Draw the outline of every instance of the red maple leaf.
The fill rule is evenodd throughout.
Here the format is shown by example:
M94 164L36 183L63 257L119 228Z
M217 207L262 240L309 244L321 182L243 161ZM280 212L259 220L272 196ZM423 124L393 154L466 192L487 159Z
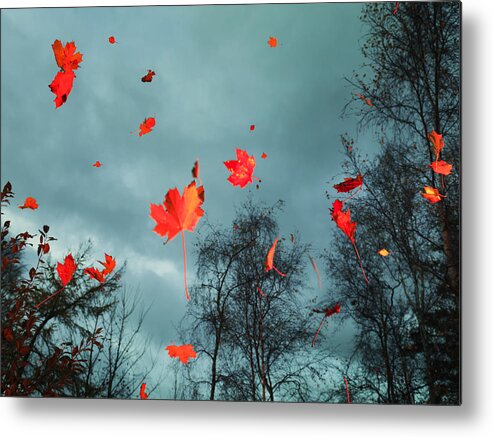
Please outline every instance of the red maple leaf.
M146 400L148 399L148 395L145 393L146 387L146 383L142 383L140 389L140 399L142 400Z
M274 257L275 251L279 238L278 236L270 248L267 255L266 259L264 263L264 267L266 272L273 270L275 271L282 276L286 276L287 275L283 273L277 269L274 265Z
M333 207L331 212L332 218L336 224L344 233L348 237L352 244L360 264L361 270L365 279L367 283L369 282L363 267L361 259L355 241L356 222L351 222L350 210L349 207L345 213L342 209L343 204L340 200L336 200L333 204Z
M237 147L236 152L237 159L224 162L224 164L228 170L232 174L228 177L228 181L234 186L240 186L240 188L244 188L247 184L253 182L253 178L258 179L253 176L254 169L256 164L254 156L249 156L247 152L238 148Z
M84 268L84 273L90 276L91 278L96 280L100 282L101 284L105 282L105 277L103 273L98 269L94 267Z
M328 317L330 317L335 314L340 313L341 307L339 303L337 303L332 307L328 307L321 309L314 309L313 312L316 313L321 313L325 314L320 324L312 341L312 347L313 347L323 325Z
M148 70L147 74L142 77L141 80L141 81L145 83L146 82L152 82L153 76L157 74L154 71L150 70Z
M57 263L57 267L56 269L60 279L62 286L59 290L54 293L35 306L36 310L37 309L46 302L65 289L65 288L72 279L77 267L74 260L72 254L68 254L65 258L63 264L59 262Z
M139 137L141 137L146 134L150 133L154 127L156 123L154 116L149 118L145 118L143 122L140 124L139 129Z
M114 258L112 256L105 253L105 261L98 261L104 268L102 272L103 275L106 276L110 274L114 269L116 266L116 262Z
M111 44L115 44L116 40L114 36L110 36L108 39L109 43Z
M200 219L205 214L201 207L204 201L204 190L203 186L197 187L194 181L184 188L183 195L180 194L177 188L170 189L166 194L162 205L150 204L150 217L157 223L153 231L162 237L167 237L169 242L179 233L181 233L182 239L182 246L184 257L184 275L186 298L190 300L186 276L186 257L185 236L184 231L192 232Z
M268 45L272 48L273 48L277 47L278 43L277 38L271 36L268 41Z
M171 358L177 358L184 364L188 364L189 359L198 357L194 349L193 345L189 344L185 344L180 346L172 345L167 346L166 349L168 353Z
M444 144L443 135L439 134L434 130L432 132L428 134L428 138L433 145L434 147L434 152L436 157L436 161L438 161L438 158L444 146Z
M441 160L430 163L428 167L432 169L435 173L440 174L446 176L450 175L453 166L445 161Z
M33 197L27 197L24 202L24 204L19 206L20 209L29 209L33 210L38 209L38 205L36 199Z
M99 160L97 161L93 164L91 165L94 167L98 167L98 168L102 166L101 162Z
M424 188L424 192L420 193L421 194L423 198L427 199L431 204L437 203L437 202L441 201L444 196L440 194L438 189L429 186L425 186Z
M333 186L333 188L337 190L337 192L341 193L342 192L344 193L349 192L358 187L361 187L363 182L363 177L359 174L354 178L344 178L344 181L340 183Z
M192 177L195 179L199 178L199 170L200 172L199 162L200 161L196 160L192 169Z
M76 76L72 70L62 71L58 72L49 87L52 93L53 93L57 96L54 100L57 109L58 108L65 103L71 91L73 86L73 82Z

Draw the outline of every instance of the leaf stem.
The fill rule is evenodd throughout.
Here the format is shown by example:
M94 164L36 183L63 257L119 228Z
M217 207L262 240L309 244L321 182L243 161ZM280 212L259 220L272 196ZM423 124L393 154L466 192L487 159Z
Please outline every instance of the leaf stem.
M186 254L185 237L183 229L181 232L182 238L182 247L184 259L184 282L185 286L186 298L188 300L190 300L190 296L189 296L187 280L186 269L187 271L186 262Z
M39 307L55 296L59 293L65 289L65 284L63 287L51 295L49 296L41 302L35 306L35 309L39 309Z

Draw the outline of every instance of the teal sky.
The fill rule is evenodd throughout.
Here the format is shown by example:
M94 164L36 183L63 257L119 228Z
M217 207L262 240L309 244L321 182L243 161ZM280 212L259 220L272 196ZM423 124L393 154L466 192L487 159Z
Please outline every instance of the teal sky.
M183 288L181 243L177 240L165 246L152 230L153 222L149 217L149 204L161 202L167 190L176 186L181 190L191 181L190 169L198 157L206 195L204 209L208 220L214 223L230 224L236 207L249 195L270 205L280 198L287 202L279 221L283 237L296 230L318 251L329 247L333 227L324 193L333 177L342 177L340 165L343 158L339 137L343 133L356 134L356 120L339 116L352 94L344 79L363 62L359 42L365 32L359 19L362 4L332 4L42 9L1 10L1 181L12 181L18 205L29 195L38 199L39 209L34 211L11 208L7 216L15 222L15 231L34 230L47 223L58 240L52 254L57 260L89 238L94 241L96 260L105 252L113 254L119 263L128 261L126 284L142 289L145 303L154 302L145 327L158 346L174 341L174 326L184 314L186 304ZM48 85L58 70L51 47L55 39L74 41L84 58L67 103L56 110ZM243 190L229 185L223 161L234 158L236 146L246 150L258 159L255 174L263 181L258 191L253 184ZM141 138L132 134L145 117L156 116L155 131ZM195 234L187 234L189 257L189 281L193 283ZM361 152L372 153L378 146L359 137ZM139 81L149 68L158 73L149 85ZM267 43L270 36L277 37L280 46L271 49ZM316 297L316 277L306 290ZM107 37L113 34L119 44L109 45ZM98 159L104 165L98 169L91 166ZM266 160L259 159L263 151L269 156Z

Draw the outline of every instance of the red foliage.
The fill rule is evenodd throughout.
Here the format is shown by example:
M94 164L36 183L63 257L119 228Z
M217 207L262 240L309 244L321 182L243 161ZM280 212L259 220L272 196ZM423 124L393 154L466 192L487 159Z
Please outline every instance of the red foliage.
M314 347L315 341L319 334L324 323L327 318L332 316L332 315L340 313L341 308L339 302L332 307L328 307L321 309L314 309L313 312L316 313L321 313L325 314L320 324L312 341L312 347Z
M143 400L147 400L148 398L148 396L145 391L146 389L146 383L142 383L141 385L140 392L140 399Z
M267 155L264 151L261 156L262 159L266 159L267 157Z
M192 169L192 176L194 179L198 179L199 177L199 170L200 172L199 162L200 161L196 160Z
M432 169L435 173L440 174L446 176L450 175L450 174L452 170L452 165L442 160L438 161L435 161L431 163L430 163L428 167Z
M231 173L227 180L234 186L238 186L243 189L247 184L252 183L254 178L253 174L254 170L256 164L254 156L249 156L247 152L243 150L237 148L236 153L237 159L233 160L225 161L224 164Z
M286 276L286 275L277 269L274 265L274 257L275 251L279 238L278 236L272 245L269 250L265 261L264 266L266 272L273 270L275 271L282 276Z
M341 193L342 192L344 193L349 192L358 187L361 187L363 182L363 177L359 174L354 178L344 178L344 181L340 183L333 186L333 188L337 190L337 192Z
M149 83L152 82L153 76L157 75L156 74L154 71L150 70L148 70L147 74L142 77L141 80L141 81L145 83Z
M109 43L111 44L115 44L116 40L114 36L110 36L108 39Z
M268 45L272 48L273 48L277 47L278 43L277 38L271 36L268 41Z
M36 199L32 197L27 197L25 200L23 205L19 206L20 209L29 209L33 210L38 209L38 205Z
M92 165L93 167L97 167L98 168L102 166L101 162L99 160L97 161L93 164Z
M188 364L189 359L198 357L194 349L193 345L189 344L185 344L180 346L172 345L167 346L166 349L168 353L171 358L177 358L184 364Z
M429 186L425 186L424 188L424 192L420 193L421 194L423 198L427 199L431 204L437 203L437 202L441 201L444 196L440 194L438 189Z
M155 118L153 117L149 117L151 118L145 118L143 122L140 124L139 129L139 137L141 137L146 134L150 133L155 126L156 122Z
M57 267L57 271L59 275L61 283L65 287L71 280L76 270L76 265L72 254L68 254L65 259L63 264L58 261Z

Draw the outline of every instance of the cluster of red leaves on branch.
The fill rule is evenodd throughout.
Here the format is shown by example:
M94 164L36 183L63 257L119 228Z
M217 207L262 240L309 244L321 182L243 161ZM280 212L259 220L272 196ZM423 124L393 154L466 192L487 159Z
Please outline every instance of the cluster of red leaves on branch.
M445 188L444 177L450 175L452 170L452 165L443 160L439 160L440 155L444 147L444 140L442 135L433 130L432 132L428 134L428 138L432 145L435 156L435 161L429 164L428 166L435 174L441 175L442 181L442 188ZM436 203L442 200L445 196L441 194L437 188L430 186L424 186L422 194L421 192L422 197L426 199L432 204Z
M32 352L36 339L43 326L39 314L33 306L33 301L41 290L40 282L43 269L46 263L45 258L51 249L50 243L57 239L49 235L49 226L45 225L39 231L39 242L35 242L35 236L26 231L13 236L9 236L11 221L4 221L1 232L2 275L2 292L11 295L13 299L3 299L3 309L5 316L2 321L1 337L2 341L2 360L10 365L2 367L1 382L2 394L6 396L27 396L35 393L44 396L62 396L64 388L73 383L75 375L83 369L83 359L80 355L94 347L102 347L100 340L101 328L97 329L94 334L81 341L80 345L71 348L69 344L63 344L61 348L56 347L46 360L41 360ZM15 265L19 264L23 251L29 247L34 247L37 243L37 260L35 266L28 270L27 277L23 277L21 271L14 272ZM57 270L63 288L71 281L75 267L75 263L71 255L67 255L63 264L58 262ZM11 184L7 181L1 193L2 209L8 205L14 196Z
M83 55L76 51L76 46L74 42L67 42L64 47L62 43L58 38L52 45L53 50L56 62L59 68L61 69L56 75L49 87L52 93L56 95L55 101L56 109L65 103L72 89L74 80L76 76L74 70L78 69Z

